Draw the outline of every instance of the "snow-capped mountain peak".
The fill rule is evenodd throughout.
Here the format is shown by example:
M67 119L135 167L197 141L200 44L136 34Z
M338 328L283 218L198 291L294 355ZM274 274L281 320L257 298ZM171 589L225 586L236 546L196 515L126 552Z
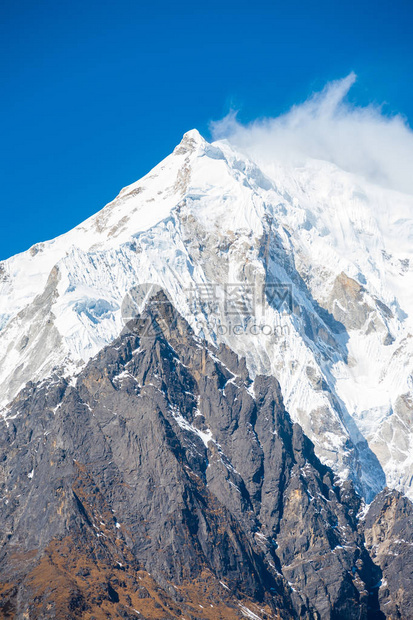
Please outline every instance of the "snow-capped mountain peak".
M140 284L153 283L163 287L195 331L214 341L223 341L246 359L251 374L274 374L280 382L287 408L315 443L317 454L343 478L351 476L368 500L387 483L413 495L412 431L413 287L412 277L413 197L377 187L324 161L309 160L299 168L281 164L272 168L260 167L225 141L208 144L196 130L190 130L168 157L140 180L124 189L102 210L71 231L0 263L1 294L0 309L0 377L5 418L8 403L29 380L42 380L59 367L69 374L76 373L92 355L117 337L123 327L122 303L129 291Z

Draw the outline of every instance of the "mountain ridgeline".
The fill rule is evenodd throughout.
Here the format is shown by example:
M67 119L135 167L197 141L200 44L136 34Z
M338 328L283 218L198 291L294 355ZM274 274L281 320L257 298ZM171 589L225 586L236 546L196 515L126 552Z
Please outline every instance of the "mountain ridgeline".
M25 252L0 263L0 413L7 417L9 404L29 381L36 382L48 379L56 367L64 367L65 377L72 377L120 334L123 324L122 304L132 288L149 283L162 287L197 335L218 346L224 344L245 360L251 379L263 374L278 378L286 408L314 444L315 454L343 480L351 479L358 493L369 502L387 486L413 499L413 196L388 190L326 162L310 160L297 167L284 162L272 168L251 159L224 140L208 144L195 129L187 133L174 151L139 181L123 189L116 198L88 220L56 239L37 244ZM243 299L243 307L228 305L236 297Z
M198 337L163 292L158 292L137 320L131 320L118 338L95 354L74 379L56 368L47 379L27 383L10 404L0 435L0 494L2 498L0 574L0 617L38 620L115 618L157 620L280 619L413 619L413 505L397 491L383 490L367 508L350 481L342 481L316 457L313 444L285 410L278 380L270 376L250 376L245 361L223 344L216 346Z

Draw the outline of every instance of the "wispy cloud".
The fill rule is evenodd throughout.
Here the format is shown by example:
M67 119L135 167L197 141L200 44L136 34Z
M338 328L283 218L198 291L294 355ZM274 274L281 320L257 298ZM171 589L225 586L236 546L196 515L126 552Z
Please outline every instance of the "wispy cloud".
M238 121L236 112L231 112L223 119L210 125L214 139L227 139L238 148L262 164L287 163L298 166L307 158L321 159L333 163L347 171L356 173L375 183L413 194L413 133L404 118L399 115L389 117L383 114L382 109L376 106L361 107L350 104L345 98L356 80L356 75L352 73L346 77L330 83L319 93L314 94L304 103L294 106L286 113L275 118L259 119L245 126Z

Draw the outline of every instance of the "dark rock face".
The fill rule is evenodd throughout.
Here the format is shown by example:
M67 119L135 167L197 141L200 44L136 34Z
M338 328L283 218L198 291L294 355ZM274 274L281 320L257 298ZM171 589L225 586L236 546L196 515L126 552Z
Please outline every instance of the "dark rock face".
M174 310L161 293L157 302L119 338L90 361L77 379L69 382L57 374L38 385L28 384L15 401L0 435L1 553L0 616L7 618L211 618L322 618L341 619L384 618L389 607L393 618L412 618L406 582L388 575L390 539L403 529L403 537L412 543L411 503L394 495L395 510L376 500L361 527L356 520L361 504L350 483L335 485L332 472L317 460L312 444L285 411L278 382L272 377L258 377L252 386L244 363L227 348L216 349L195 338L186 322ZM387 530L380 525L390 509L394 524ZM404 562L412 562L412 551L406 542ZM385 578L388 589L376 587ZM364 531L371 554L364 547Z
M379 565L382 571L382 579L377 585L380 606L388 618L397 619L413 618L413 505L409 500L396 491L383 490L374 500L362 524L366 542L366 546L375 563Z

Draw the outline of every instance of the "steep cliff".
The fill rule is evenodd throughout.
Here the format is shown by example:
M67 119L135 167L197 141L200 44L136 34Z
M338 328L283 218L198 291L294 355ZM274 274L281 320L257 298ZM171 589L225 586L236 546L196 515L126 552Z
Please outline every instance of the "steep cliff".
M403 512L411 516L411 503L404 498L377 499L363 521L358 518L363 504L349 482L339 484L332 471L316 458L313 445L285 410L277 380L267 376L249 377L245 362L222 344L218 349L198 338L162 292L157 294L142 315L128 324L120 337L92 358L76 379L66 379L57 369L50 379L27 385L14 401L0 433L1 535L1 612L5 618L155 618L162 619L275 618L410 618L410 578L386 577L390 549L384 541L400 535L397 526L380 527L382 511ZM405 559L411 563L413 546L405 546ZM379 586L385 577L387 584L385 595ZM387 616L387 607L401 614Z

